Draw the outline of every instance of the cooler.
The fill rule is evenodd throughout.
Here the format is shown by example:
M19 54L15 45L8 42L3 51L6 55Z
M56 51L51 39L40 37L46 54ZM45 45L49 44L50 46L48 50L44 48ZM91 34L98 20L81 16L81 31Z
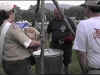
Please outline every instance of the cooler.
M64 74L64 70L63 59L63 51L58 49L52 49L48 48L50 49L44 49L44 74L51 74L49 75L54 74ZM40 54L41 50L39 50L34 52L33 53L34 57L35 55L36 67L36 74L39 75L40 75L41 69L41 67L40 62L41 64L40 59Z

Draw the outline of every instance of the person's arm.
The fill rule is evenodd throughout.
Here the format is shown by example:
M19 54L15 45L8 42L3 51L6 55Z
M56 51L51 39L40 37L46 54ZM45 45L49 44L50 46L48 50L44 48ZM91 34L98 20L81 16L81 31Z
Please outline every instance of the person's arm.
M82 22L83 23L79 23L78 28L77 26L76 34L73 46L73 50L75 50L77 54L76 54L81 68L84 73L86 73L88 65L87 56L87 51L88 53L87 48L87 33L85 29L84 23Z
M87 56L86 52L76 51L77 58L79 62L82 72L85 73L87 72L88 64L87 60Z
M38 49L36 48L40 47L40 41L38 41L32 40L28 47L29 48Z
M25 34L18 26L14 26L14 25L9 28L11 28L10 31L13 37L14 38L20 43L18 44L22 44L25 48L36 48L40 47L40 41L31 40L26 34L25 36ZM34 50L35 49L33 49L33 50Z

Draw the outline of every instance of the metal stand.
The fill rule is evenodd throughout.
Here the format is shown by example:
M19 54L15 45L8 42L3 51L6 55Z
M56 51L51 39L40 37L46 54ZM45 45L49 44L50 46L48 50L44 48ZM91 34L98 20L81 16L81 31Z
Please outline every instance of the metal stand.
M44 67L44 53L45 43L44 45L45 41L44 43L45 39L45 36L44 38L45 34L44 28L46 20L45 11L45 5L44 0L36 0L38 1L37 4L36 14L38 11L40 7L41 16L42 22L41 29L40 33L41 31L40 37L41 35L41 49L40 60L40 64L41 68L40 66L41 71L40 69L40 74L44 75L45 74ZM65 17L63 13L62 13L56 0L52 0L54 4L58 10L61 15L63 16L65 21L68 26L68 27L71 31L74 36L75 34L75 33L72 28L70 24L66 18Z

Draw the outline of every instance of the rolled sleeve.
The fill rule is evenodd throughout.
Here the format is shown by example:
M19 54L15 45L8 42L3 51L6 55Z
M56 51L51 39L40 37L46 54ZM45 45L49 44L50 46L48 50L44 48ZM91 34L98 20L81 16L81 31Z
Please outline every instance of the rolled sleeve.
M25 41L24 44L25 48L28 48L30 44L32 41L30 38L29 40Z
M11 33L16 40L26 48L28 48L30 44L32 41L27 35L24 35L26 34L22 31L24 30L22 30L18 27L12 26L10 30L11 32Z

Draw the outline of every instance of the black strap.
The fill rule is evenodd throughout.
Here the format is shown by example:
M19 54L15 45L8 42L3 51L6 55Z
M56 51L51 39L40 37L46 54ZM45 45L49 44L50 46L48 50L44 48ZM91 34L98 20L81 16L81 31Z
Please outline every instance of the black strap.
M74 32L76 32L76 30L75 23L69 18L66 19L69 21L69 22Z

